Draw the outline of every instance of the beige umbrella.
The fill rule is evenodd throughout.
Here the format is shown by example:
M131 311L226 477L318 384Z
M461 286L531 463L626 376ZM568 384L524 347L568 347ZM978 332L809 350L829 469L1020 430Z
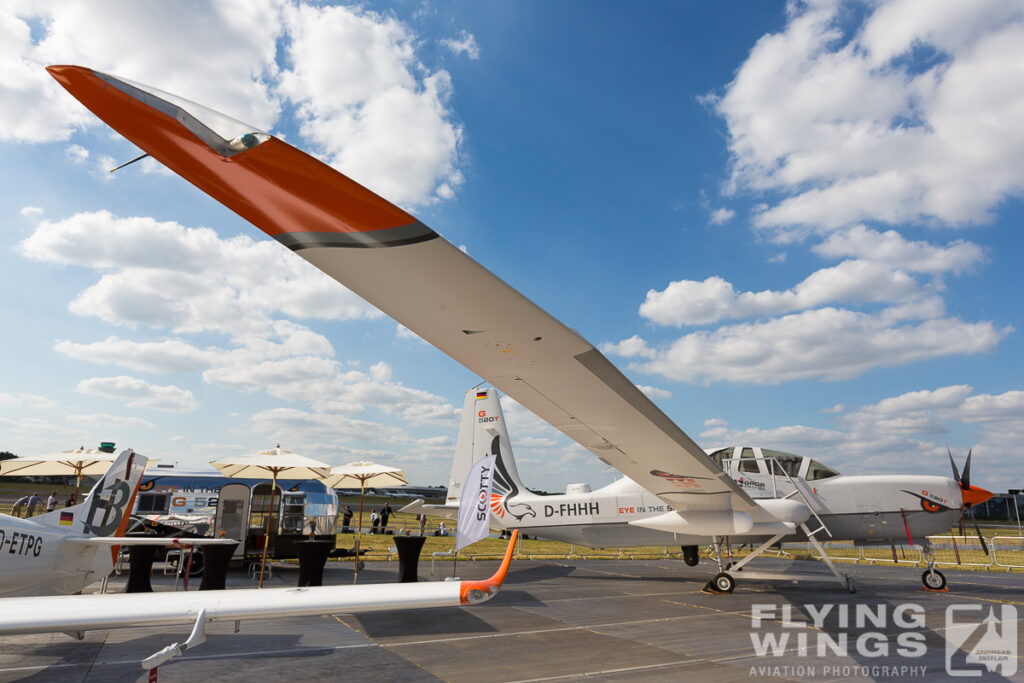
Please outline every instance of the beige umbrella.
M354 548L355 552L355 563L354 584L357 580L359 564L359 546L361 530L363 509L363 500L367 486L376 487L402 485L409 484L404 471L398 468L378 464L367 461L359 461L331 468L330 475L325 478L324 483L330 488L347 488L358 484L360 488L359 522L357 528L357 535Z
M271 495L266 526L261 566L259 586L262 587L265 563L270 534L277 480L279 475L286 474L288 479L322 479L330 473L330 465L283 449L279 445L273 450L259 452L255 454L227 458L209 463L226 476L233 478L265 478L270 474L272 481Z
M83 446L78 449L34 456L29 456L0 461L0 476L51 476L76 475L75 499L77 503L81 477L85 475L104 475L115 458L115 454L103 451L87 449Z

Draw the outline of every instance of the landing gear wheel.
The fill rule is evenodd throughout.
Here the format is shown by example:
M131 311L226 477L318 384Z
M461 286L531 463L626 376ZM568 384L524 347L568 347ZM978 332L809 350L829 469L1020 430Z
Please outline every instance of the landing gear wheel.
M730 593L734 590L736 582L729 574L723 572L718 574L713 578L712 583L715 590L724 593Z
M926 570L922 576L922 583L926 589L931 590L940 591L946 588L947 582L943 574L937 570Z

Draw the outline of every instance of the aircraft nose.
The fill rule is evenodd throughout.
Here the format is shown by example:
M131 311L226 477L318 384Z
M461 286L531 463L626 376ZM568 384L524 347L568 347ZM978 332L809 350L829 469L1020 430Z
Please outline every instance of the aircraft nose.
M961 490L964 506L973 506L984 502L992 498L993 494L987 490L974 486L969 486Z

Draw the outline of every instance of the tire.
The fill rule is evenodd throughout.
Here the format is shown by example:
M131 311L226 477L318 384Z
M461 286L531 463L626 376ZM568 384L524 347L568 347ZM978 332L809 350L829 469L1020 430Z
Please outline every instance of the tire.
M718 574L713 578L712 582L716 590L723 593L731 593L735 587L735 580L728 574L723 572Z
M947 582L943 574L937 570L926 570L922 575L922 583L926 589L931 590L939 591L946 588Z
M699 551L697 546L681 546L684 561L686 565L693 567L699 565Z

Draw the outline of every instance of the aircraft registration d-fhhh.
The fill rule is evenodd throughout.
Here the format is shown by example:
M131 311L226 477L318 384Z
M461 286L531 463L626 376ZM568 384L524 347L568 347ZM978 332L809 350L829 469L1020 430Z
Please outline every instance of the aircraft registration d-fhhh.
M801 525L812 518L829 532L826 536L863 545L903 544L911 539L930 553L927 536L947 533L963 514L962 508L981 501L989 494L969 485L970 465L966 465L962 477L954 466L955 479L926 475L843 475L817 460L772 450L739 446L714 450L708 455L758 503L780 519L773 523L734 522L734 533L724 535L734 545L816 541ZM687 565L699 564L698 545L721 544L722 538L714 524L702 528L703 520L675 511L626 476L595 491L587 484L570 484L562 495L534 495L520 479L499 397L494 388L475 388L466 392L445 505L430 505L417 500L399 511L456 518L464 482L471 465L485 455L497 456L490 505L493 525L563 542L597 548L680 545ZM944 588L945 578L933 566L921 576L926 588ZM756 554L727 569L730 577L750 562ZM737 576L765 577L746 570Z
M757 499L688 436L586 339L532 302L411 215L319 161L271 135L189 101L140 84L78 66L52 66L47 69L82 104L149 155L341 283L538 415L655 497L666 509L660 518L647 520L672 531L714 538L752 534L781 538L799 527L816 545L825 525L817 526L811 506L796 498ZM736 583L732 572L724 566L710 586L727 592ZM962 496L951 490L937 505L960 509ZM931 582L938 584L938 574L930 567ZM835 571L837 581L850 582Z
M120 547L128 545L174 545L178 547L202 545L236 543L229 539L174 539L151 537L128 537L124 535L147 461L145 457L129 449L122 452L81 504L25 519L0 514L0 597L75 593L107 576L112 570Z

